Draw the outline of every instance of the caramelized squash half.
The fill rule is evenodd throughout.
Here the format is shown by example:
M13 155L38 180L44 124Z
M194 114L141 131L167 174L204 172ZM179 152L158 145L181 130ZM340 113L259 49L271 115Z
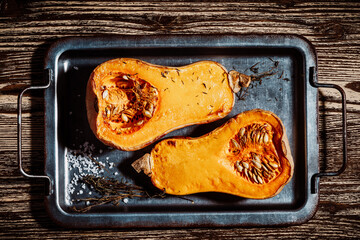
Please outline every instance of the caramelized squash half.
M150 154L147 154L132 164L135 170L139 172L143 170L145 174L150 175L153 185L169 194L182 195L204 192L219 192L231 194L247 198L260 199L272 197L279 193L290 180L293 174L293 161L283 122L273 113L259 109L255 109L240 114L231 119L224 125L205 135L198 138L183 137L166 139L155 145Z
M224 117L232 110L234 103L234 91L238 91L241 86L248 86L251 78L235 71L227 72L223 66L213 61L203 61L177 68L155 65L131 58L120 58L108 61L100 65L92 72L87 85L86 101L87 115L90 126L96 137L106 144L122 150L131 151L140 149L152 143L159 138L169 132L190 125L208 123Z

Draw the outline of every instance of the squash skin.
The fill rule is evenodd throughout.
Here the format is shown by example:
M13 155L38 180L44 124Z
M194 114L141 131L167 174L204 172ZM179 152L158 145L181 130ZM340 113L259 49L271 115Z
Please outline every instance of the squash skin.
M278 194L291 179L294 171L294 164L284 126L279 118L273 113L259 109L255 109L240 114L231 119L222 126L207 134L198 138L192 138L186 137L166 139L158 143L153 149L147 159L149 162L150 169L143 169L151 178L153 185L169 194L178 195L184 195L203 192L222 192L247 198L260 199L270 198ZM274 150L278 155L281 167L281 172L272 180L263 184L254 183L241 176L234 166L237 159L228 152L229 142L246 124L257 122L270 124L274 130L274 134L271 141L274 143Z
M128 58L121 58L108 61L98 66L92 73L87 84L86 97L86 102L87 114L90 127L97 138L106 144L121 150L132 151L144 148L171 131L187 126L195 124L202 124L218 120L224 117L230 113L234 104L234 93L229 85L229 77L225 68L221 65L212 61L204 61L198 62L182 67L168 67L151 64L140 60ZM151 118L146 118L146 122L139 127L135 127L126 132L117 133L112 129L117 126L115 123L108 124L102 113L104 112L105 104L102 100L102 91L101 87L105 85L110 86L113 79L120 73L125 74L145 81L157 90L158 94L155 108ZM98 101L97 106L93 107L96 100ZM98 112L94 108L98 107Z

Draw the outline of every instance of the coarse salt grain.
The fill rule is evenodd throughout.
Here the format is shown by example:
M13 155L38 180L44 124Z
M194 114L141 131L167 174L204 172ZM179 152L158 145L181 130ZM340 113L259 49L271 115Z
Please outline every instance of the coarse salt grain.
M109 169L110 169L114 168L115 164L116 163L110 162L109 165Z

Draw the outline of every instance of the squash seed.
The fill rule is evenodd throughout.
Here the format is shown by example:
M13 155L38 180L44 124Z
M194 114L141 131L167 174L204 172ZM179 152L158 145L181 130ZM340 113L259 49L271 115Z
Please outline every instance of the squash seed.
M248 171L248 174L252 179L254 174L251 172L251 171Z
M239 161L236 162L236 167L239 172L242 172L243 170L243 166L240 165Z
M263 144L263 134L261 134L259 140L260 145L262 142Z
M269 169L269 172L271 172L275 169L274 168L273 169L269 163L265 163L264 161L265 166Z
M108 97L108 91L109 90L105 89L102 94L102 98L105 99Z
M246 162L242 162L242 166L243 165L245 169L249 169L249 164Z
M254 141L256 136L253 136L256 134L255 131L252 131L250 135L251 140L253 140Z
M147 118L151 118L152 117L152 113L150 111L146 110L143 111L144 116L149 117Z
M119 111L119 106L117 106L113 109L113 113L114 115L118 113Z
M261 136L259 131L256 136L256 142L260 142L260 138Z
M245 167L244 172L245 174L248 179L250 179L249 174L247 169Z
M280 166L278 164L273 162L269 162L269 163L271 166L272 167L275 169L276 169Z
M245 128L241 128L240 131L240 135L241 137L244 136L245 132Z
M123 75L123 79L125 80L129 80L128 76L127 75Z
M155 106L151 103L147 103L146 108L150 113L153 113L154 107Z
M257 161L256 160L252 160L253 165L254 164L256 168L261 169L262 165Z
M252 175L252 178L254 182L259 183L257 179L257 177L254 173L254 175Z
M263 184L263 180L262 179L258 174L257 179L260 184Z
M269 136L266 132L263 137L263 141L266 145L269 141Z
M236 149L240 149L241 148L239 144L235 139L231 139L232 144L233 144Z
M258 155L256 154L254 154L254 159L257 163L261 163L261 161Z
M126 114L123 113L121 116L121 117L124 122L128 122L129 120L129 119Z
M267 168L265 163L263 161L262 166L262 168L267 172L269 172L269 169Z

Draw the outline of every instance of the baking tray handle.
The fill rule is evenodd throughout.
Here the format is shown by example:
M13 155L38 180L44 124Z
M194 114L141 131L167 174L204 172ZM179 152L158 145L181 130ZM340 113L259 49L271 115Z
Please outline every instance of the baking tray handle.
M337 176L341 174L345 170L347 163L347 128L346 107L346 97L345 92L340 86L332 84L321 84L315 81L316 77L315 76L316 72L314 67L310 67L310 83L313 87L320 88L332 88L336 89L341 93L342 103L342 121L343 125L342 129L343 141L343 160L341 168L338 171L334 172L320 172L313 175L312 177L311 192L314 194L318 192L319 180L320 177L327 176Z
M47 179L49 183L49 189L48 193L51 194L52 192L52 181L50 177L45 175L34 175L26 173L22 166L22 98L25 92L26 92L30 90L47 89L51 84L51 75L50 68L47 72L46 70L47 79L49 80L47 84L46 85L36 86L31 86L25 89L19 94L18 99L18 121L17 125L18 141L18 163L19 169L22 175L29 178L39 179Z

